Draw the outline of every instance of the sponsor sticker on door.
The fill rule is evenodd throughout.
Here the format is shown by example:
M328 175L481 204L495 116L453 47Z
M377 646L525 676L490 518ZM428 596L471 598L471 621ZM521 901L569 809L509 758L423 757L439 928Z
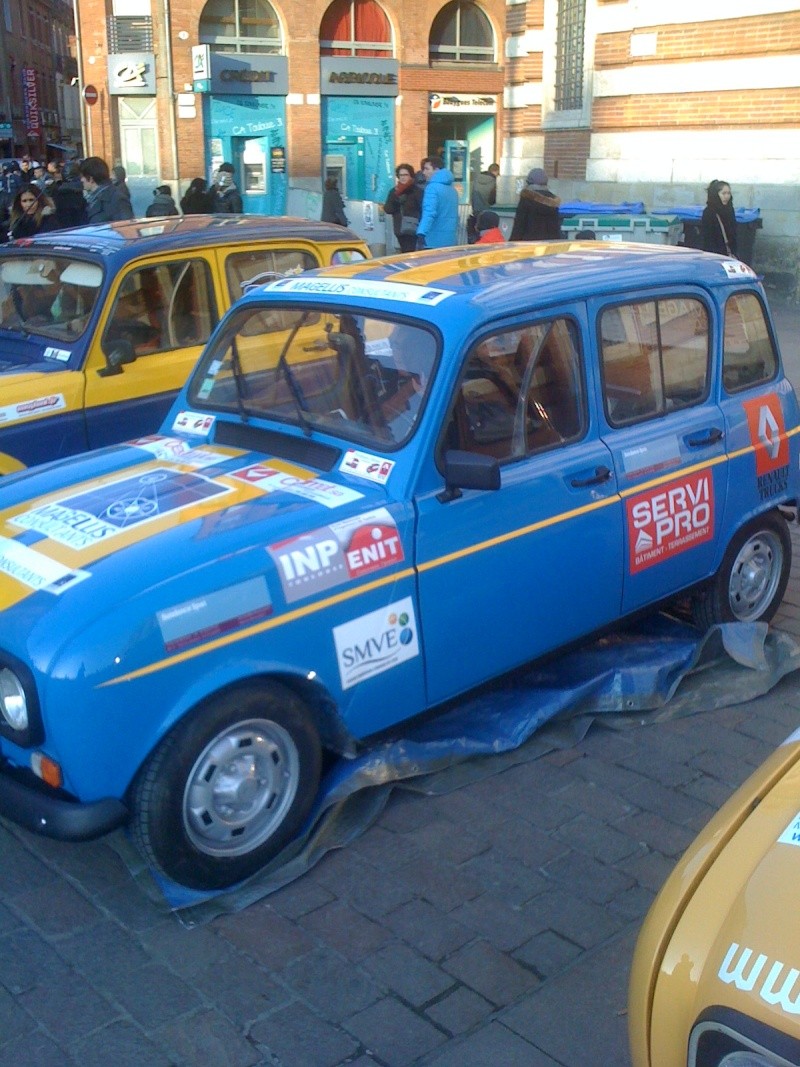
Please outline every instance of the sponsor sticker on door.
M789 463L789 447L780 400L776 393L771 393L743 402L751 442L754 448L758 491L762 501L785 491L788 485Z
M334 628L333 635L342 688L348 689L368 679L393 668L419 654L417 629L412 600L408 597Z
M635 574L714 538L714 519L713 475L709 468L679 478L636 495L626 501L626 510L630 573Z

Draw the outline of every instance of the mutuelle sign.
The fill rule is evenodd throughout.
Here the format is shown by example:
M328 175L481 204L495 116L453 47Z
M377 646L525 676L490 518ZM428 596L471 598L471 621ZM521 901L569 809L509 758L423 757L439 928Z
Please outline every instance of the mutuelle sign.
M192 51L193 60L194 92L210 92L217 95L274 95L285 96L288 92L288 57L253 53L223 53L205 52L206 46L196 46Z
M387 59L362 58L342 56L343 57L321 57L320 62L320 89L322 95L371 96L397 96L399 92L398 81L399 64L397 60Z

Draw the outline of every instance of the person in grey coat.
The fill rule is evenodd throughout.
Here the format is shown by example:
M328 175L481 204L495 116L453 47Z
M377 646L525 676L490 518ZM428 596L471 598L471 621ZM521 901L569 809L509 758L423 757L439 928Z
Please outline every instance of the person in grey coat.
M80 163L80 175L84 190L87 196L87 222L91 224L126 220L134 217L130 200L125 200L111 180L108 166L101 157L89 156Z
M171 187L167 184L163 184L154 189L154 199L147 208L145 213L145 217L153 217L176 216L179 212L171 193Z

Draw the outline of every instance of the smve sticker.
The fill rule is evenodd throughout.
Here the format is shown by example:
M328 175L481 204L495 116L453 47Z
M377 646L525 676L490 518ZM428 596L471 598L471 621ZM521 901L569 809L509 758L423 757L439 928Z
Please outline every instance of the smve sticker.
M332 629L342 688L348 689L419 655L417 628L411 597L398 601Z

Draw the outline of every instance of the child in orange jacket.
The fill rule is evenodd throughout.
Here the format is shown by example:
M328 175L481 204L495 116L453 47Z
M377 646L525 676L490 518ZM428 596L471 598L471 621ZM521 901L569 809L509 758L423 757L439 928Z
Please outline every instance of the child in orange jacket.
M493 211L488 210L480 213L477 219L476 226L479 235L476 244L487 244L504 242L505 238L500 228L500 222L498 214Z

